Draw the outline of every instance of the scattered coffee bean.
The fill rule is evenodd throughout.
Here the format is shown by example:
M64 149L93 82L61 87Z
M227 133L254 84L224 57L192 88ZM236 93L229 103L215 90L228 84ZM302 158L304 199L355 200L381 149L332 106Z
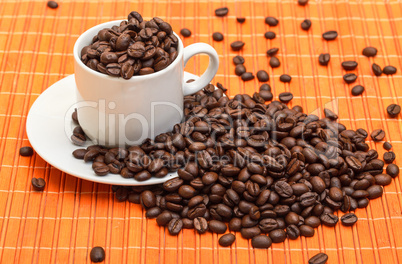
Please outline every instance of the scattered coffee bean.
M357 85L353 87L351 91L353 96L357 96L362 94L364 91L365 90L363 86L361 85Z
M104 261L105 257L105 252L103 248L98 246L91 248L90 257L91 261L95 263L102 262Z
M267 82L269 79L269 77L268 73L264 70L259 70L256 75L258 80L261 82Z
M212 36L213 40L218 42L223 41L224 37L222 33L218 32L214 32Z
M389 152L385 152L383 156L384 162L388 164L392 163L395 160L396 156L394 152L390 151Z
M241 24L245 22L246 18L244 17L238 17L236 18L237 22L241 23Z
M386 169L386 173L389 175L393 178L394 178L399 175L399 167L395 164L389 164Z
M244 65L242 64L238 64L237 66L236 64L235 70L235 74L238 76L242 76L242 73L243 75L246 71L246 69Z
M290 82L292 78L291 77L290 75L286 74L282 74L280 77L280 81L286 83Z
M338 35L337 31L328 31L324 33L323 32L322 36L324 39L329 41L330 40L334 40L336 39Z
M270 237L273 243L279 243L283 242L286 238L286 234L284 230L282 229L274 229L276 230L272 230L269 234L269 238Z
M208 224L207 220L203 217L198 217L194 219L194 226L195 230L196 230L201 234L205 233L208 229Z
M387 75L391 75L396 73L397 71L396 67L392 66L388 65L390 66L385 66L383 70L383 73Z
M367 47L363 49L362 54L367 57L372 57L376 56L377 52L377 49L373 47Z
M270 26L277 26L278 24L278 20L276 18L269 16L265 18L265 23L269 25Z
M393 118L397 117L401 111L401 107L399 105L395 104L392 104L387 107L387 112L390 117Z
M22 156L32 156L34 152L33 151L32 147L26 146L25 147L21 147L19 151L19 154Z
M58 3L55 1L48 1L47 4L48 7L52 9L54 9L58 8Z
M330 54L328 53L323 53L319 55L319 64L323 66L327 66L330 60Z
M299 225L300 235L306 237L310 237L314 236L314 234L315 232L313 227L306 225L301 225L300 227Z
M269 91L265 90L261 90L259 93L259 94L264 100L265 101L271 101L273 98L273 94Z
M289 92L282 92L284 93L280 93L279 96L279 100L282 102L286 103L290 102L293 98L293 94Z
M356 69L356 68L358 65L359 64L355 61L345 61L341 64L343 68L343 69L348 71Z
M381 129L374 129L376 130L372 131L371 135L370 135L373 141L380 141L384 139L385 135L385 131Z
M331 213L323 213L320 217L321 223L327 226L332 227L336 225L339 219L338 216L335 215Z
M382 74L382 70L380 66L378 64L374 63L372 65L372 70L374 74L374 75L379 76L383 75Z
M307 5L308 1L309 0L298 0L298 4L302 6L303 6Z
M272 57L273 56L277 54L279 50L279 48L272 48L268 50L267 51L267 55Z
M270 39L271 40L275 38L276 36L275 32L271 31L267 31L264 35L264 36L266 39Z
M220 237L218 243L219 241L219 245L223 247L227 247L232 245L235 241L236 240L236 236L233 234L229 233L227 234L226 234Z
M262 91L266 91L271 92L271 90L272 90L270 85L265 83L266 84L262 84L259 89L260 93Z
M31 183L32 183L32 187L36 190L39 191L43 191L46 185L46 183L44 179L42 178L32 178Z
M188 28L184 28L180 30L180 34L184 37L190 37L192 33Z
M357 221L358 220L357 216L353 213L348 213L346 214L341 217L341 221L342 225L346 226L350 226L354 225Z
M215 15L219 17L222 17L227 15L229 11L230 10L226 7L221 7L223 8L219 8L215 10Z
M328 255L324 253L319 253L315 255L309 259L308 264L324 264L326 263L328 259Z
M240 41L235 41L230 44L230 45L233 51L238 51L242 49L245 44L244 42Z
M368 199L375 199L381 197L383 193L383 188L379 185L372 185L367 189L368 195Z
M177 235L181 230L183 226L183 223L181 219L174 218L170 220L168 224L168 230L171 235Z
M227 228L226 224L224 222L216 220L211 220L208 224L208 226L210 231L218 234L222 234L226 232Z
M243 57L239 55L235 56L233 59L233 63L236 65L240 64L244 64L245 60L244 57Z
M344 81L348 84L355 82L357 78L356 74L352 73L347 73L349 74L345 74L343 77Z
M388 142L384 142L383 144L383 148L388 151L392 149L392 144Z
M272 241L270 237L266 235L259 235L252 238L251 243L254 248L268 248L272 245Z
M269 63L272 68L276 68L280 66L280 62L278 58L276 57L272 57L271 56L270 61Z
M301 28L306 31L310 29L312 22L311 24L311 20L307 19L305 19L301 24Z
M324 113L325 117L330 118L328 119L334 120L338 119L338 114L337 116L334 112L327 108L324 108Z
M378 185L384 186L389 185L392 181L392 177L390 175L386 174L379 174L374 176L375 180L375 183Z
M256 77L250 72L246 72L241 75L241 79L244 81L249 81L254 79Z

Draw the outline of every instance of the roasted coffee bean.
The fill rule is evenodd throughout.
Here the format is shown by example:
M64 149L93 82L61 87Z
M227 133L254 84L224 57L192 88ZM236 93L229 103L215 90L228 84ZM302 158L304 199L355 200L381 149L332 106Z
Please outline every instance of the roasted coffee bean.
M399 167L395 164L389 164L386 169L386 173L389 175L393 178L394 178L399 175Z
M234 51L238 51L242 49L245 44L244 42L240 41L235 41L230 44L232 50Z
M299 225L300 234L301 236L310 237L314 236L314 234L315 232L313 227L306 225L301 225L300 227Z
M259 92L259 96L265 100L266 101L271 101L273 98L273 94L269 91L268 91L263 90Z
M167 226L168 228L169 233L172 235L176 235L180 232L183 227L183 223L181 219L174 218L170 220Z
M352 73L347 73L349 74L345 74L343 77L343 80L348 84L355 82L357 78L356 74Z
M21 147L19 151L19 154L22 156L32 156L34 152L33 153L33 148L28 146L24 146L26 147Z
M46 185L46 183L44 179L42 178L32 178L31 182L33 189L39 191L43 191Z
M382 70L380 66L378 64L374 63L372 65L372 70L374 74L374 75L379 76L383 75L382 74Z
M377 49L373 47L367 47L363 49L362 54L367 57L372 57L376 56L377 52Z
M277 26L279 21L275 18L270 16L265 18L265 23L269 25L270 26Z
M365 90L363 86L361 85L357 85L353 87L351 91L352 95L355 96L361 95L364 91Z
M245 228L241 228L241 231L240 231L243 238L248 239L250 239L261 234L261 230L258 227L254 226L256 227Z
M370 186L367 190L368 194L368 199L375 199L381 197L383 193L383 188L379 185L374 185Z
M305 224L310 226L314 228L318 227L321 223L320 219L316 216L311 216L307 217L304 221Z
M109 169L109 168L106 164L102 166L98 166L93 169L96 174L96 175L100 176L104 176L108 174L110 170Z
M86 149L77 149L72 153L75 158L78 159L84 159L84 157L87 151Z
M291 77L290 75L286 74L282 74L280 77L280 81L286 83L290 82L292 78Z
M354 225L357 221L358 220L357 216L353 213L348 213L346 214L341 217L341 221L342 225L346 226L350 226Z
M275 57L271 57L269 63L272 68L276 68L280 66L280 63L279 59Z
M271 31L267 31L264 35L264 36L266 39L270 39L270 40L275 38L276 36L275 32Z
M180 30L180 34L184 37L190 37L192 33L191 32L188 28L184 28Z
M261 82L267 82L269 79L269 77L268 73L264 70L259 70L256 75L258 80Z
M288 225L286 229L287 237L288 235L289 239L295 240L296 239L300 236L300 232L299 228L295 225L291 224L293 225Z
M293 98L293 94L289 92L282 92L284 93L280 93L279 96L279 100L284 103L286 103L290 102Z
M341 62L343 63L341 64L344 70L350 71L351 70L355 70L358 65L359 64L355 61L343 61L345 62Z
M307 5L309 0L298 0L298 4L302 6L303 6Z
M236 64L235 70L235 74L238 76L242 76L245 72L246 74L246 69L244 65L243 64L239 64L237 66Z
M286 238L286 234L284 230L280 229L275 229L269 233L269 237L270 237L273 243L279 243L283 242Z
M235 241L236 240L236 236L233 234L229 233L227 234L226 234L220 237L218 243L219 241L219 245L223 247L227 247L232 245Z
M156 221L159 226L164 226L168 225L168 224L172 219L173 218L171 213L167 211L165 211L163 212L157 216Z
M392 144L388 142L384 142L383 144L383 148L388 151L392 149Z
M303 30L307 30L306 31L310 29L312 22L311 24L311 20L307 19L306 19L301 23L301 27Z
M330 60L330 54L328 53L321 53L319 56L319 64L323 66L327 66Z
M236 65L240 64L244 64L245 60L244 57L243 57L239 55L235 56L233 59L233 63Z
M254 79L256 77L250 72L246 72L241 75L241 79L244 81L249 81Z
M224 37L222 33L218 32L214 32L212 36L213 40L218 42L223 41Z
M222 17L227 15L229 11L230 10L226 7L222 7L222 8L215 9L215 15L219 17Z
M226 224L223 222L216 220L211 220L208 224L209 230L213 232L218 234L222 234L226 232L227 228Z
M332 227L336 225L339 219L337 216L331 213L323 213L320 217L321 223L327 226Z
M245 22L246 18L244 17L238 17L236 18L237 22L241 23L241 24Z
M103 248L98 246L91 248L90 256L91 262L97 263L99 262L103 262L105 258L105 252Z
M396 156L394 152L390 151L389 152L385 152L383 156L384 162L388 164L392 163L395 160Z
M279 48L272 48L268 50L266 51L268 52L266 52L268 56L272 56L271 57L277 54L279 50Z
M58 8L58 3L55 1L48 1L47 4L48 7L52 9L54 9Z
M390 117L394 118L399 115L399 114L401 111L401 107L399 105L395 104L392 104L387 107L387 112Z
M251 243L254 249L255 248L268 248L272 245L272 241L270 237L266 235L259 235L252 238Z
M323 32L322 36L324 39L330 41L328 40L333 40L337 38L338 34L337 31L328 31L324 33Z
M385 135L385 131L381 129L375 129L370 135L372 140L375 141L382 141L384 139Z
M308 264L324 264L326 263L328 259L328 255L324 253L319 253L315 255L309 259Z
M207 220L203 217L198 217L193 220L195 222L193 222L195 230L196 230L201 234L205 233L208 229L208 225L209 227Z
M391 75L396 73L397 71L397 69L393 66L388 65L390 66L385 66L383 69L383 73L387 75Z

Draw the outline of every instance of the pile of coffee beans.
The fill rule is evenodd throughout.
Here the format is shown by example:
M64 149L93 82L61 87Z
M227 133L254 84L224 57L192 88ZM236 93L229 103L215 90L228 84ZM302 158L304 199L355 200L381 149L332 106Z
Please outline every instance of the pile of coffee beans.
M133 11L128 16L128 20L109 28L102 29L94 36L91 44L83 48L81 52L81 58L82 62L92 69L96 71L116 77L121 77L128 79L135 75L144 75L153 73L164 69L172 63L176 58L178 54L178 44L179 40L173 33L171 25L160 18L156 17L148 21L144 20L139 12ZM192 35L189 31L182 32L183 36Z

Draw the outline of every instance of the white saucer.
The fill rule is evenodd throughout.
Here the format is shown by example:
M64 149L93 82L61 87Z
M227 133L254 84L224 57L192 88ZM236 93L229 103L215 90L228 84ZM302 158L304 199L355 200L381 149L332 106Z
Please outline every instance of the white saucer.
M91 163L86 163L82 160L75 159L72 155L73 150L81 147L73 145L70 139L73 129L76 125L72 121L71 116L75 108L76 100L76 87L74 75L71 75L55 83L47 89L36 99L29 112L27 119L26 127L27 135L32 146L38 155L51 165L64 172L82 179L107 184L135 186L133 185L146 185L162 183L172 178L177 177L177 172L169 174L163 178L155 178L153 177L146 181L139 182L132 178L127 179L115 174L109 174L106 176L97 176L92 169ZM183 80L196 79L199 77L185 71ZM88 142L85 147L92 144Z

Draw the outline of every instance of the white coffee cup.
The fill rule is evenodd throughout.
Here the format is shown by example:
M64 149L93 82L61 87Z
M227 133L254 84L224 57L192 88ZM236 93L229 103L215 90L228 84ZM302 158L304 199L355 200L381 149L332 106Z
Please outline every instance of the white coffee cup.
M75 81L77 88L77 108L80 125L88 137L96 143L110 147L140 144L144 139L149 138L153 139L158 134L171 131L174 125L182 120L183 114L183 96L193 94L207 85L213 78L218 70L219 62L218 54L210 45L203 43L196 43L184 48L179 36L174 33L179 40L178 47L178 56L169 66L162 70L148 75L134 76L128 80L118 77L114 77L92 70L81 61L81 51L83 47L90 45L93 38L101 29L108 28L120 24L121 20L101 24L89 29L78 38L74 46ZM185 65L190 58L198 54L207 54L209 58L209 66L203 75L194 82L186 83L183 78Z

